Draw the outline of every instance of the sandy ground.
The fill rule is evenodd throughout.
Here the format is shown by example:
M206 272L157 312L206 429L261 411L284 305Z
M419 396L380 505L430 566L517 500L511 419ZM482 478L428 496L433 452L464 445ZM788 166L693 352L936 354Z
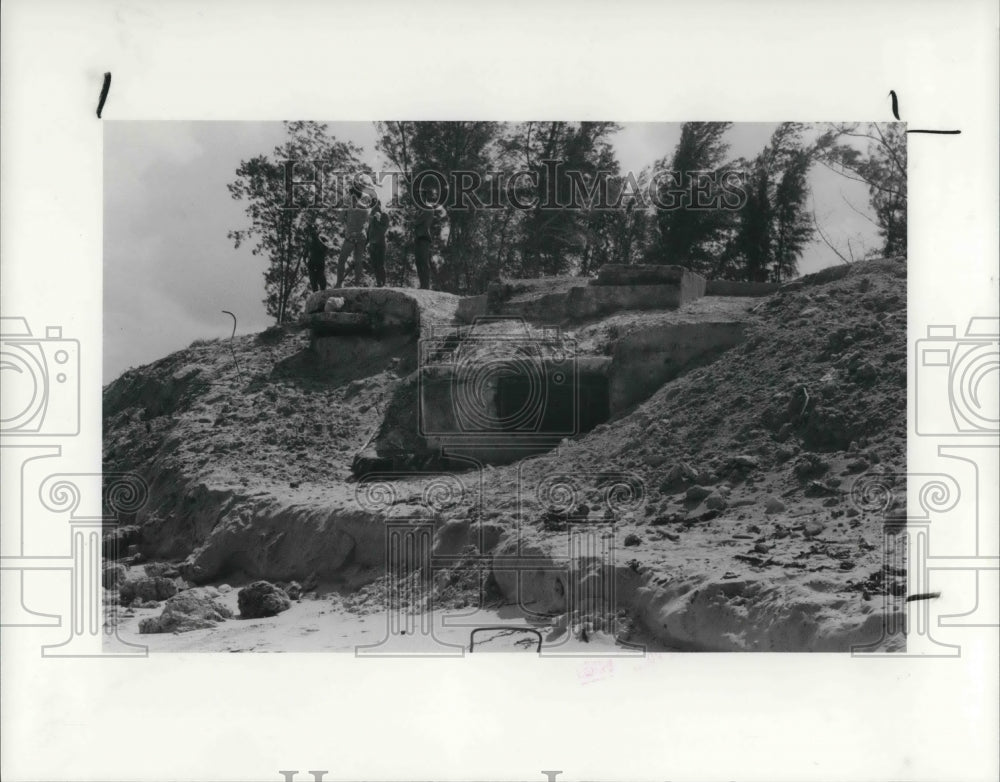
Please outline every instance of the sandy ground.
M538 639L542 641L542 654L592 656L632 655L643 651L666 651L663 646L644 641L631 646L616 644L604 634L595 633L585 642L555 623L531 625L538 633L510 626L515 622L527 626L512 612L495 609L419 614L412 618L416 631L406 638L397 635L390 639L390 614L384 610L362 615L347 609L342 596L330 595L324 598L293 601L290 609L274 617L248 620L236 619L225 621L213 628L177 633L139 634L139 624L142 619L159 615L161 608L139 608L122 610L117 637L130 644L145 645L151 653L201 652L220 653L257 652L347 652L362 655L422 655L470 653L470 640L473 653L502 652L538 653ZM219 596L218 602L231 609L238 618L237 589Z
M611 471L635 477L645 486L642 502L613 511L619 606L665 642L715 650L846 651L852 643L877 637L883 614L898 610L905 597L905 570L884 568L886 513L905 514L906 260L855 263L842 278L807 278L762 301L701 300L692 306L749 315L750 338L712 363L668 383L633 411L545 454L508 467L484 468L482 498L462 503L433 518L438 532L477 518L496 530L494 546L517 538L553 558L566 546L566 521L580 520L579 502L591 522L607 518L601 475ZM272 580L307 577L288 570L324 545L323 560L374 567L382 563L382 518L358 515L349 464L378 426L392 390L409 371L399 356L374 356L367 362L343 361L320 373L309 366L302 333L273 332L226 342L198 344L127 374L105 389L105 470L139 472L151 483L149 508L136 522L147 557L178 563L191 554L206 567L199 582L218 583L233 566ZM384 635L382 622L331 599L299 604L274 620L234 621L180 638L144 636L151 649L352 649L357 639ZM597 352L611 338L656 320L687 317L685 310L663 314L622 314L577 329L577 337ZM535 485L548 476L563 476L577 499L560 510ZM395 492L412 505L420 495L420 478L409 476L395 483ZM557 579L541 575L532 582L535 598L550 596ZM468 645L468 629L442 628L449 641ZM137 633L138 615L124 618L121 633ZM861 483L876 488L870 495L855 490Z

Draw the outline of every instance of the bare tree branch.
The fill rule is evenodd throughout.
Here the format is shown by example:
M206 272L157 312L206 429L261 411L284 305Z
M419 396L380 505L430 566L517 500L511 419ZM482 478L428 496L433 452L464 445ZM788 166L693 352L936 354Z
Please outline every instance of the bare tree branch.
M813 221L817 231L823 241L845 264L850 265L851 261L846 258L829 240L820 227L815 210L815 205L813 205L812 216L813 214Z

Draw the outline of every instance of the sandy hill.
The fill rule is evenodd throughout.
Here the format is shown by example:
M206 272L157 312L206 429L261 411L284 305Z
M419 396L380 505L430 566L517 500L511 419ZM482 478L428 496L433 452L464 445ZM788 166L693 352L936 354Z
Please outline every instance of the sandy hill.
M616 626L600 628L627 640L650 640L674 649L844 651L856 644L900 645L900 639L881 639L883 622L905 599L904 571L883 565L884 548L896 539L884 533L884 508L869 500L865 485L893 486L905 470L906 266L903 259L859 263L797 280L773 295L742 304L747 339L710 363L687 371L626 413L543 454L511 464L451 475L464 490L454 502L436 503L428 489L434 475L405 475L392 482L391 504L366 503L350 469L355 456L376 436L394 392L415 370L409 352L345 350L345 361L320 365L310 359L307 333L276 328L251 337L197 343L150 365L127 372L104 389L104 469L137 472L150 483L150 501L131 523L108 536L146 561L172 561L187 585L257 578L303 581L307 589L350 591L357 610L370 610L383 574L385 516L427 519L435 525L435 554L454 557L452 571L435 577L436 595L444 605L476 604L481 581L488 600L516 602L539 618L566 613L568 596L597 577L594 563L612 561ZM579 555L567 572L567 542L582 523L607 532L604 553ZM636 326L628 312L581 326L577 338L597 341Z

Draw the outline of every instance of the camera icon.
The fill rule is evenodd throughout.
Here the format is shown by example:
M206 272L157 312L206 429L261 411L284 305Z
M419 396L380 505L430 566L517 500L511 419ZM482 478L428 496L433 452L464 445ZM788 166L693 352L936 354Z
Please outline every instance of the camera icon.
M955 326L928 326L928 337L916 342L916 430L919 435L997 436L1000 429L1000 318L972 317L963 337L957 337Z
M7 436L72 436L80 432L80 395L79 344L77 340L63 339L61 327L47 327L45 338L33 336L26 319L18 317L2 317L0 321L0 379L3 389L0 404L0 434Z
M419 344L418 395L418 422L420 434L429 440L443 444L484 443L515 448L544 441L553 443L579 433L579 416L576 343L554 328L532 328L521 318L483 318L464 328L431 331Z

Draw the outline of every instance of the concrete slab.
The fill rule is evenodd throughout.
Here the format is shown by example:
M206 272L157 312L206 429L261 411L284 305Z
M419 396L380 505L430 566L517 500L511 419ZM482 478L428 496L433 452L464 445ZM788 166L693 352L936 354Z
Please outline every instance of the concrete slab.
M649 264L626 265L622 264L606 264L599 269L597 277L589 282L592 286L679 285L691 272L680 266Z
M780 289L781 285L777 283L767 283L720 280L708 280L706 284L705 296L747 297L761 297L771 295Z
M604 277L585 284L580 278L548 278L491 284L487 293L487 314L522 317L533 322L564 323L588 319L622 310L676 309L703 296L705 291L705 278L679 267L659 266L613 266ZM629 284L613 284L619 280L630 280Z
M622 310L676 309L703 296L705 288L704 278L686 271L677 284L605 285L593 285L574 288L569 292L565 307L566 319L571 320L582 320Z
M372 324L368 314L356 312L316 312L305 315L300 321L300 326L310 328L314 336L321 337L372 333Z
M692 367L712 360L724 351L745 340L746 324L741 320L709 322L667 323L637 331L618 340L613 348L610 372L610 411L613 416L647 398L665 383Z
M399 333L418 333L434 325L443 325L453 323L461 297L444 292L404 288L340 288L317 292L310 295L306 301L304 318L301 325L310 327L314 324L323 324L324 320L309 320L310 316L323 312L328 298L341 298L345 301L337 314L357 313L367 317L374 334Z

